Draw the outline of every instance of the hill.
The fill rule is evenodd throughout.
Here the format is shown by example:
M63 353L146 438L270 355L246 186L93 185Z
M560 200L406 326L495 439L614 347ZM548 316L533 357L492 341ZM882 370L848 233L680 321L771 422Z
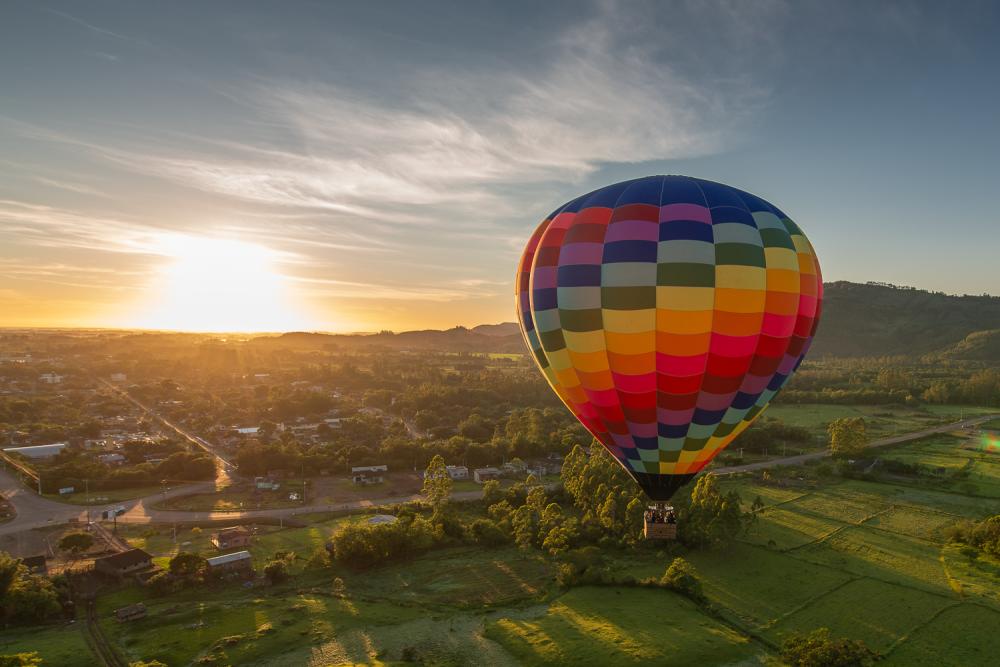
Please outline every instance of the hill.
M823 356L844 357L940 354L948 358L984 361L1000 360L1000 296L959 296L876 283L863 284L840 281L825 284L824 312L810 356L816 358ZM433 350L452 352L521 353L525 349L517 325L512 322L477 326L473 328L457 327L446 330L420 330L397 333L351 334L288 333L280 336L254 338L254 344L295 348Z
M842 357L898 355L920 355L948 350L951 358L987 360L1000 360L1000 350L994 330L1000 327L1000 296L957 296L878 283L861 284L841 281L825 284L823 314L811 354L813 358L825 355ZM965 346L958 345L968 338L973 340Z

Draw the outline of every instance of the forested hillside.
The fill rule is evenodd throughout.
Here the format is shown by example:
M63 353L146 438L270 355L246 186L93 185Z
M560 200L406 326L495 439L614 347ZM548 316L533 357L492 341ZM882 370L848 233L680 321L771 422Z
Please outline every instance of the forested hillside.
M951 359L1000 360L1000 296L955 296L903 287L873 283L863 284L841 281L826 284L822 320L809 357L814 359L824 356L847 357L939 354ZM358 349L382 348L466 352L517 353L525 351L516 324L508 322L471 328L457 327L445 331L431 330L355 335L336 335L305 333L291 333L275 338L258 338L255 342L260 345L303 348Z

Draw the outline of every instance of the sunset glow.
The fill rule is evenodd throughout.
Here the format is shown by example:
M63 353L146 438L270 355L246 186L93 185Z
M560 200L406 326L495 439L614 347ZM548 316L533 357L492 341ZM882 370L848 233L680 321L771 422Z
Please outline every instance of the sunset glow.
M284 331L308 327L309 321L294 305L294 296L285 277L278 269L278 254L268 248L238 240L177 235L163 237L162 253L171 259L157 274L150 286L148 304L136 307L140 315L128 325L143 328L194 331Z

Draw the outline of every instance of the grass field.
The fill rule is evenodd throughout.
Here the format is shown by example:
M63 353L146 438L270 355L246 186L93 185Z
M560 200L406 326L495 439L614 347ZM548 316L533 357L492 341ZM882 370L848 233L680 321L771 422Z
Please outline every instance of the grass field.
M687 600L662 589L578 588L572 590L551 603L537 615L502 617L487 625L486 636L498 643L525 665L568 665L654 664L671 665L718 664L760 664L757 656L766 656L767 650L708 616Z
M997 412L996 408L980 408L965 406L941 405L913 407L876 405L870 406L862 405L799 404L787 405L778 404L769 406L764 414L768 417L780 419L788 424L807 428L818 436L826 436L826 425L835 419L861 417L866 421L869 435L873 438L885 437L894 434L920 430L924 428L982 414L989 414Z
M20 628L3 630L0 634L0 654L10 654L37 651L42 659L45 666L76 667L93 667L94 659L84 639L78 623L70 624L62 624L36 628Z

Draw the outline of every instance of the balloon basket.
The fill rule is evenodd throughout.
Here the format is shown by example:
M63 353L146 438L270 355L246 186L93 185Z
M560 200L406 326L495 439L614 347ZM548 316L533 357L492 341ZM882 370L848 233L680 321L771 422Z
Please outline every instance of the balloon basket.
M676 540L677 528L676 514L673 507L664 503L650 504L644 514L644 537L648 540Z

